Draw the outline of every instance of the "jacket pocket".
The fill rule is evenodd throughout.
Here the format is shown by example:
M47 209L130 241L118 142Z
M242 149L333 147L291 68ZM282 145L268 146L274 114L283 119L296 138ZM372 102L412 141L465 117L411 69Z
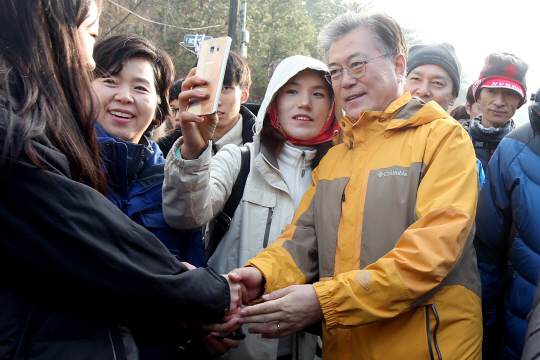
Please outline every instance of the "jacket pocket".
M245 190L243 196L243 200L257 205L270 208L274 208L277 201L277 197L275 193L268 191L246 184Z
M247 185L241 205L241 219L242 225L232 231L238 235L238 263L242 265L265 248L269 241L273 241L270 235L272 224L272 212L277 202L277 198L276 194L253 187L248 188Z

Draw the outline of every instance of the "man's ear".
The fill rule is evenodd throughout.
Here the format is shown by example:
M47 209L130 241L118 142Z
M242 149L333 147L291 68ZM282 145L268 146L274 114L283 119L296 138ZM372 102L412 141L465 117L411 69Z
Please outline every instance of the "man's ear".
M398 83L401 83L405 76L406 68L406 62L404 56L400 54L396 56L395 55L394 62L396 74L398 81Z
M471 114L471 104L468 102L466 102L466 111L470 116Z
M456 98L454 98L450 101L449 106L453 106L455 103Z
M248 101L249 95L249 87L247 86L243 88L242 91L240 103L243 104Z

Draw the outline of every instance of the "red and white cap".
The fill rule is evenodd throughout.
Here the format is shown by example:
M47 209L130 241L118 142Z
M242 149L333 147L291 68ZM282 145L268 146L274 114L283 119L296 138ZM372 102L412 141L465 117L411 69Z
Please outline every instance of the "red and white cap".
M528 69L528 65L523 61L514 55L505 53L493 53L488 56L481 72L479 80L473 84L473 94L476 101L478 101L480 89L484 87L491 88L506 88L517 92L521 98L518 108L522 106L527 101L526 92L525 75Z

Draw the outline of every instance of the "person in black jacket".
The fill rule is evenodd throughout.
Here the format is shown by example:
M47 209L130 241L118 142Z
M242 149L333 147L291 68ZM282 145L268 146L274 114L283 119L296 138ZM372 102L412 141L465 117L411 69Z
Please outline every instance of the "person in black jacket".
M137 359L134 342L163 343L185 331L181 323L212 323L235 311L240 303L240 288L208 267L189 271L155 236L128 218L103 195L106 191L106 181L100 167L94 127L96 114L87 71L93 69L92 49L97 30L99 11L95 0L19 0L1 2L0 10L0 186L3 190L0 202L0 359ZM235 343L225 340L221 342L212 336L203 338L213 352L220 352ZM219 331L220 325L209 328Z
M231 51L228 58L223 84L217 111L219 121L213 139L213 152L214 154L225 145L230 144L242 145L246 143L253 142L253 135L255 120L255 116L247 107L243 105L248 100L249 94L249 87L251 84L251 72L246 60L238 54ZM165 157L166 158L175 141L183 135L180 126L177 126L173 133L163 137L156 141ZM185 111L183 108L175 114L178 119L179 112Z

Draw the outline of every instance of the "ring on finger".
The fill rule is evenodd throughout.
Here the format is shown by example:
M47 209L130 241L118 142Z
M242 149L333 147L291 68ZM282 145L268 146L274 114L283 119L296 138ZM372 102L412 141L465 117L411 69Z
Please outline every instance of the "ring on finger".
M279 332L283 331L282 330L280 326L280 322L278 319L277 323L277 327Z

